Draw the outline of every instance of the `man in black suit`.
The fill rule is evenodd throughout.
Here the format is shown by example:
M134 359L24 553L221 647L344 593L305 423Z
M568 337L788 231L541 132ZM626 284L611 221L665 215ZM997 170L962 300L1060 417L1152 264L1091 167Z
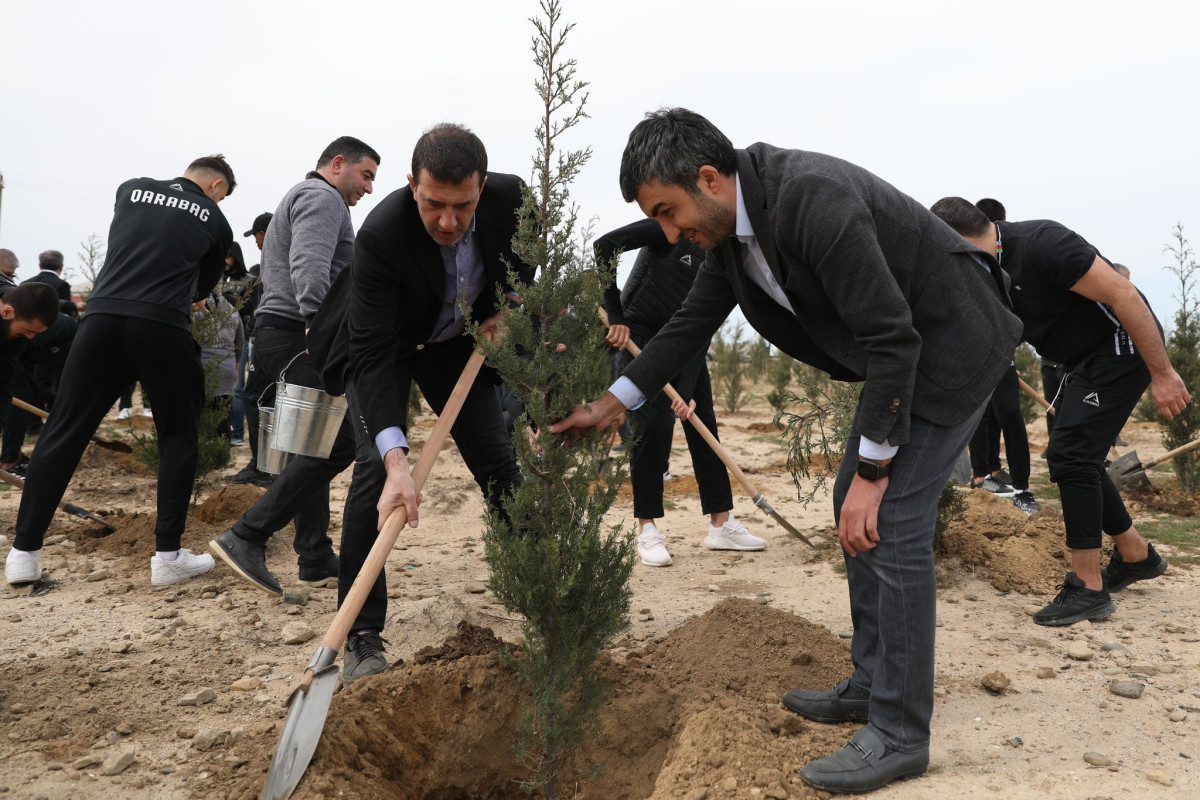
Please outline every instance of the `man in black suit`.
M408 185L385 198L368 217L356 237L348 315L348 365L346 391L358 441L354 471L343 518L339 605L345 597L390 512L405 505L411 528L418 523L418 502L407 461L406 421L408 389L414 380L435 412L440 414L473 350L474 340L464 330L465 311L486 336L496 333L503 312L497 303L498 286L512 295L507 265L515 265L523 282L532 281L532 270L522 265L511 249L522 199L522 182L517 176L487 172L487 151L476 135L462 126L442 123L424 133L415 146ZM493 509L521 479L494 388L495 376L486 368L476 379L450 432L467 466ZM381 573L350 631L345 654L344 684L386 668L381 635L386 619L386 587ZM310 334L318 351L323 333L319 319ZM340 287L333 287L327 305Z
M77 318L80 309L72 299L70 283L61 277L64 264L64 257L60 251L48 250L39 254L39 272L24 282L40 282L51 286L56 292L59 298L61 312Z
M828 691L793 690L783 697L787 708L818 721L870 720L841 751L803 767L801 778L828 791L863 792L927 770L933 694L936 600L933 545L937 500L1018 340L1021 326L1009 309L999 269L914 200L865 170L830 156L757 144L739 151L709 121L685 109L665 109L647 116L632 132L621 163L621 193L659 223L671 242L687 237L710 252L683 306L604 396L550 427L552 433L604 424L653 393L717 330L736 305L763 336L791 356L827 371L833 378L865 382L834 488L834 508L846 561L853 623L853 675Z

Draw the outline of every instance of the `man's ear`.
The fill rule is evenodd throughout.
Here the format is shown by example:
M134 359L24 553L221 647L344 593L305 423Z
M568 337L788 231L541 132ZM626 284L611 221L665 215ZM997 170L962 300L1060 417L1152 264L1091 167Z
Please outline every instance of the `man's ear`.
M338 155L333 158L330 165L331 171L334 175L338 175L346 166L346 158L342 155Z
M15 319L15 308L7 303L0 302L0 318L7 320Z
M718 194L720 190L722 181L722 176L718 170L710 165L702 165L698 171L698 178L697 183L699 188L707 194L714 196Z

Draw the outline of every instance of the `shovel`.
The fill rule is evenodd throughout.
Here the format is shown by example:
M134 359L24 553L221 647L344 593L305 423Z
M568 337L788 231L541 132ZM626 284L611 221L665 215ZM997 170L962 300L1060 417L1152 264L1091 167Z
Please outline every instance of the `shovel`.
M1032 387L1018 376L1018 381L1021 388L1043 407L1053 416L1056 412L1052 405L1039 393Z
M733 460L728 452L697 416L693 415L688 420L751 497L754 505L769 515L789 532L815 549L815 545L777 512ZM679 400L683 403L681 396L669 382L662 389L672 400ZM642 351L631 339L624 348L636 358ZM606 312L600 307L599 315L606 328L609 324Z
M1109 476L1119 490L1135 490L1150 487L1150 482L1146 473L1149 468L1170 460L1177 456L1200 448L1200 438L1189 443L1173 449L1156 459L1151 459L1143 463L1139 460L1136 451L1131 451L1114 460L1110 465L1107 470Z
M132 447L124 442L118 442L103 440L94 435L90 438L94 443L101 447L115 452L132 453ZM44 420L48 419L49 415L46 411L23 401L15 397L11 399L13 405Z
M89 511L71 503L63 502L59 506L64 512L98 523L109 531L114 532L116 528L98 516ZM4 470L0 469L0 480L1 480L23 491L25 480L12 475Z
M335 661L353 623L407 520L406 510L402 506L390 514L324 638L308 663L300 684L292 693L289 700L290 709L265 780L259 800L284 800L291 795L304 773L318 744L330 703L338 681L339 669ZM468 361L430 436L412 473L418 495L484 361L484 354L477 348Z

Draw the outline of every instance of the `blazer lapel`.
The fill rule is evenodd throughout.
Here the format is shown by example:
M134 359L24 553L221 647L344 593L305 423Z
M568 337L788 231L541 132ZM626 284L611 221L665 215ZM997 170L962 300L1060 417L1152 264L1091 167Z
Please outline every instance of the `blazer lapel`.
M786 275L779 261L773 227L769 222L770 200L759 177L754 156L745 150L736 150L738 173L745 206L758 244L774 277L781 287L786 285Z

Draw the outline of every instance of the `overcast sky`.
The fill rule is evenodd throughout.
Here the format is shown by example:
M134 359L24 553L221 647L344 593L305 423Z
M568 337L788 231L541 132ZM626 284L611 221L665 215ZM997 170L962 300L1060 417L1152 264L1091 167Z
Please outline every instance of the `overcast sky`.
M709 117L740 147L759 141L832 154L862 165L927 205L945 195L999 198L1013 219L1053 218L1078 231L1111 259L1125 263L1167 327L1178 305L1163 249L1178 221L1200 246L1199 7L1191 3L1017 0L1005 2L837 2L566 0L565 17L577 24L566 47L590 85L590 115L566 144L593 147L594 157L572 191L599 233L634 220L641 212L619 198L618 161L628 132L648 109L684 105ZM404 184L413 145L422 130L444 119L468 124L487 144L491 169L529 177L538 107L528 18L541 13L534 0L233 2L6 0L0 4L0 169L5 183L0 210L0 244L20 257L19 279L34 275L39 251L59 248L76 279L80 244L92 232L106 238L116 186L130 177L175 178L195 156L223 151L236 171L239 187L221 206L252 264L258 260L252 241L240 235L312 167L323 146L340 134L356 135L383 155L375 192L352 210L356 227L382 197Z

